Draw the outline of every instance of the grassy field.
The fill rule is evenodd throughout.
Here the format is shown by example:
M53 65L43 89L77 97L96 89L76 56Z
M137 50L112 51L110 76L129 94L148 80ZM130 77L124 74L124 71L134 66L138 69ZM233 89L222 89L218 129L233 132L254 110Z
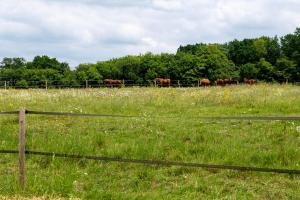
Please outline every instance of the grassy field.
M199 88L141 88L62 90L0 90L0 111L18 110L21 106L30 110L72 112L77 113L93 113L138 115L142 118L94 118L47 116L37 116L27 115L27 136L26 146L27 150L69 153L87 155L115 156L127 158L164 160L214 164L221 164L292 169L300 169L300 121L207 121L196 118L200 116L300 116L300 87L285 85L259 85L257 86L247 86ZM96 199L300 199L300 176L266 173L172 167L146 166L141 164L129 164L66 159L52 157L26 156L26 190L22 191L18 185L18 161L16 155L0 155L0 199L18 196L26 197L71 198ZM0 116L0 149L17 149L18 141L18 116Z

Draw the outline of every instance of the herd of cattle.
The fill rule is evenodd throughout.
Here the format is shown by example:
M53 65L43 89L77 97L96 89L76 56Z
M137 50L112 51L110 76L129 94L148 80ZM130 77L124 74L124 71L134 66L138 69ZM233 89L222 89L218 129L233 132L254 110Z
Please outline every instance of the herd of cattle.
M216 80L214 85L219 86L236 85L240 83L236 80L232 80L231 78L227 79L218 79ZM164 87L170 87L171 85L171 79L157 78L156 77L153 81L155 86ZM109 79L105 79L104 82L105 85L109 87L119 86L124 85L124 81L120 80ZM198 81L198 86L202 86L207 87L213 85L211 81L208 79L202 79ZM246 79L245 77L244 82L245 84L252 85L256 84L258 82L254 79Z

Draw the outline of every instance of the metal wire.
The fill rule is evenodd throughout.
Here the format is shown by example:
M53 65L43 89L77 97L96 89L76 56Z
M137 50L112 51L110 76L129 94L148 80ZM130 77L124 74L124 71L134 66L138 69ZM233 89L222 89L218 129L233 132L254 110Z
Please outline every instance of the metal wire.
M264 120L268 121L275 120L300 120L300 117L282 117L262 116L240 116L234 117L230 116L226 117L204 117L200 116L198 117L192 117L193 119L197 119L216 120ZM26 109L26 114L44 115L48 115L67 116L73 116L92 117L112 117L135 118L144 118L143 116L123 115L103 114L92 114L74 113L54 112L31 111L27 110ZM157 116L156 116L153 116L153 118L181 118L179 117Z
M0 115L14 115L19 114L19 111L10 111L6 112L0 112Z
M46 115L63 116L74 116L91 117L112 117L125 118L140 117L138 116L121 115L104 114L88 114L76 113L72 113L56 112L48 112L32 111L26 110L26 114L41 115Z
M256 167L248 166L237 166L227 165L205 164L194 163L178 162L171 161L153 160L147 160L133 159L113 157L95 156L89 156L70 154L59 153L49 152L27 151L25 151L25 154L30 155L36 155L54 157L66 158L81 159L92 160L112 162L116 162L131 163L151 165L168 166L179 166L183 167L204 168L223 169L234 170L245 171L268 172L275 173L296 174L300 174L300 170L290 169L265 168ZM19 152L15 150L0 150L0 153L7 154L18 154Z
M188 119L193 119L214 120L259 120L272 121L277 120L283 121L296 120L300 120L300 117L295 116L287 117L283 117L263 116L231 116L225 117L227 116L221 117L213 117L209 116L205 117L204 116L201 116L197 117L191 117ZM146 118L143 116L125 115L105 114L90 114L76 113L56 112L52 112L34 111L26 110L26 114L38 115L42 115L63 116L71 116L92 117L107 117L128 118ZM0 112L0 115L14 115L19 113L19 111L10 111L6 112ZM163 116L152 116L152 118L181 118L182 116L177 117Z

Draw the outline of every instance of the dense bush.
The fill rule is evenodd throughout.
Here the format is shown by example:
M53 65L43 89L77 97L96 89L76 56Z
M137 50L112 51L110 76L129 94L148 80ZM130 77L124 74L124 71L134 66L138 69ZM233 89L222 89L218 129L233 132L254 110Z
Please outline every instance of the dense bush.
M16 86L22 88L27 88L28 86L28 84L26 80L21 80L16 82Z

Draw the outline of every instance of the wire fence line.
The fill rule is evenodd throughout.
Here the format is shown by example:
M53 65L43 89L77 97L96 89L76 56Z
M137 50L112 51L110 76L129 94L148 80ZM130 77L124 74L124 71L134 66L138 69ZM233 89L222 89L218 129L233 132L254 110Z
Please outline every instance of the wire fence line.
M160 85L155 82L155 80L145 80L141 81L135 80L125 80L127 79L117 80L120 82L116 84L110 84L105 82L105 80L90 80L86 79L88 80L82 80L75 82L64 82L61 80L26 80L26 84L24 85L20 84L18 80L1 80L0 83L0 88L6 88L4 89L13 88L17 89L28 88L91 88L112 87L151 87L158 86ZM171 80L170 84L167 86L174 87L193 87L200 86L198 81L176 80Z
M206 164L195 163L181 162L168 161L158 160L154 160L132 159L115 157L97 156L90 156L74 154L57 153L51 152L28 151L25 151L25 154L29 155L33 155L53 157L66 158L79 159L94 160L98 161L115 162L129 163L142 164L150 165L169 166L191 167L195 168L199 168L222 169L234 170L245 171L268 172L276 173L295 174L300 174L300 170L287 169L269 168L254 167L246 166L228 165ZM16 150L0 150L0 153L7 154L17 154L20 152Z
M1 88L4 89L83 89L102 88L114 88L129 87L127 88L134 87L155 87L155 86L146 84L133 84L115 85L111 86L102 84L103 85L89 85L88 87L80 85L51 85L47 86L47 88L44 86L9 86L11 87L0 86L0 90ZM174 84L172 84L169 86L166 87L176 88L178 88L185 87L183 88L194 87L199 87L197 86L188 84L179 86ZM157 86L157 87L161 87L159 86ZM163 86L165 87L167 86Z
M139 82L136 80L128 80L118 80L122 83L116 84L109 84L102 80L84 80L77 82L71 83L66 82L62 82L62 80L26 80L26 85L19 84L17 80L0 80L0 88L7 89L45 89L49 89L78 88L92 88L127 87L157 87L161 86L153 80L146 80ZM199 81L177 80L172 79L168 87L201 87L201 84L199 84ZM300 85L300 82L288 83L295 85ZM216 83L212 82L211 85L217 85ZM240 82L237 84L245 84L244 82ZM277 83L267 83L270 84L279 84Z
M85 117L106 117L127 118L171 118L169 119L177 118L181 118L185 116L146 116L132 115L110 114L93 114L77 113L57 112L37 111L25 110L26 115L27 114L34 115L41 115L60 116L64 116ZM290 120L296 121L300 120L300 117L296 116L286 116L288 117L280 116L279 117L273 116L220 116L222 117L214 116L198 116L194 117L189 117L188 119L210 120L253 120L274 121L292 121ZM0 115L14 115L19 114L19 111L10 111L6 112L0 112Z
M15 115L19 114L19 111L10 111L6 112L0 112L0 115Z
M19 178L21 187L24 188L25 176L25 154L32 155L48 156L55 157L80 159L93 160L114 162L131 163L137 163L149 165L170 166L192 167L197 168L205 168L224 169L244 171L270 172L275 173L296 174L300 174L300 169L288 169L266 168L247 166L222 165L214 164L204 164L196 163L180 162L172 161L152 160L148 160L134 159L114 157L96 156L90 156L70 154L61 153L45 152L31 151L25 150L25 133L26 129L25 118L26 115L37 115L60 116L83 117L105 117L128 118L147 118L151 119L156 118L160 119L165 118L169 118L174 119L174 117L170 117L166 116L141 116L127 115L105 114L90 114L78 113L56 112L34 111L28 110L23 108L18 111L14 111L0 112L0 116L11 115L19 115L19 150L0 150L0 154L19 154ZM192 119L207 120L264 120L268 121L277 120L283 121L284 120L300 120L300 117L296 116L279 117L269 116L224 116L220 117L208 116L199 116ZM183 116L175 117L176 118L181 118L185 116Z
M43 115L60 116L72 116L91 117L109 117L126 118L136 118L141 116L120 115L106 114L92 114L74 113L56 112L50 112L32 111L26 110L26 114L39 115Z

